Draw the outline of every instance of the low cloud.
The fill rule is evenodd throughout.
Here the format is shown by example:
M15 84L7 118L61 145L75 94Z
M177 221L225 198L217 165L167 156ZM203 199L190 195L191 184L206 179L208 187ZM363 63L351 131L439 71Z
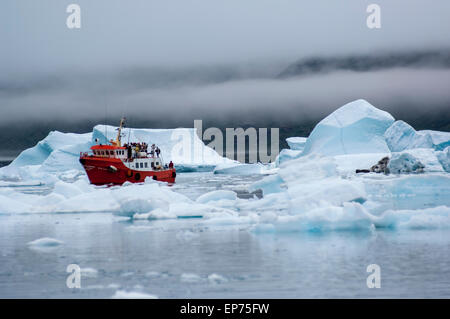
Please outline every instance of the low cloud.
M450 103L450 93L447 88L450 81L450 70L396 68L388 70L369 72L340 71L329 74L318 74L306 77L296 77L287 79L259 78L244 78L215 83L186 84L174 87L138 87L112 80L106 83L100 78L90 78L83 84L51 87L10 92L4 90L0 95L0 104L7 117L0 118L0 124L24 121L61 120L74 122L87 119L117 118L125 114L130 118L141 118L146 117L150 120L157 118L169 125L182 119L210 119L220 121L227 119L246 122L261 119L268 119L290 123L323 116L340 106L355 99L363 98L380 108L391 112L410 111L426 114L447 107Z

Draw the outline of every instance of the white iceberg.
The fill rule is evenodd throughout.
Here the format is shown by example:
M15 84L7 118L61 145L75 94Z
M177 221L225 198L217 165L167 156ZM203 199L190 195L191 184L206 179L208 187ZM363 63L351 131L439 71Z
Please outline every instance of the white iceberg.
M123 131L122 143L133 142L144 142L150 145L155 144L161 149L161 154L165 162L172 161L179 172L184 170L189 171L195 171L197 167L203 170L212 170L216 165L224 163L236 163L236 162L221 156L214 150L206 146L197 135L195 128L159 129L147 129L125 128ZM117 132L117 127L101 125L96 125L93 130L92 137L93 140L97 139L101 144L111 139L115 139Z
M417 132L420 134L424 134L430 136L436 150L442 150L449 146L450 146L450 132L446 132L429 130L422 130Z
M302 150L282 149L278 155L275 162L277 167L278 166L287 161L295 159L301 156L302 152Z
M396 152L392 153L388 166L390 173L398 174L403 173L412 173L435 172L443 172L444 170L437 156L435 151L432 149L422 149L419 148L415 149L411 149L405 150L401 152Z
M333 155L363 153L381 153L390 152L384 137L385 132L394 121L394 118L387 112L377 109L365 100L358 100L347 104L338 109L317 124L308 138L302 155L314 154Z
M400 120L398 120L391 125L385 132L385 138L390 150L393 152L400 152L407 149L422 148L433 148L434 146L432 137L428 134L421 133L414 130L414 128L405 122Z
M301 151L304 149L307 139L306 137L290 137L286 139L286 141L288 144L290 149L293 150Z
M445 171L450 173L450 146L448 147L447 147L442 151L436 152L436 155L443 168Z
M63 179L69 171L74 177L78 172L85 173L79 161L80 152L87 152L96 142L103 143L115 138L117 133L117 127L101 125L96 125L91 133L78 134L72 133L63 133L56 131L50 132L48 136L33 147L22 152L10 165L0 168L0 178L4 180L15 181L33 180L48 183L53 183L59 178ZM236 164L237 162L220 156L217 152L207 146L198 138L194 128L162 129L136 129L126 128L123 132L122 143L129 141L145 142L151 145L155 143L160 147L162 156L165 162L173 161L178 171L213 170L217 164Z

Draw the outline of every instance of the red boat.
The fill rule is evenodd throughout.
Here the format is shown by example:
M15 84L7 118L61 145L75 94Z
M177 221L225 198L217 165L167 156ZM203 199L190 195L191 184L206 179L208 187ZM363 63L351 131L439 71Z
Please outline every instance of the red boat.
M98 144L91 147L92 153L84 152L80 153L80 162L83 166L91 183L97 185L103 185L107 184L120 185L127 181L135 183L144 182L147 177L160 181L171 183L175 183L176 171L171 161L167 166L162 161L159 148L154 143L151 147L150 153L148 150L148 144L144 143L137 143L121 144L121 133L126 119L122 117L118 131L117 137L115 141L111 140L109 145Z

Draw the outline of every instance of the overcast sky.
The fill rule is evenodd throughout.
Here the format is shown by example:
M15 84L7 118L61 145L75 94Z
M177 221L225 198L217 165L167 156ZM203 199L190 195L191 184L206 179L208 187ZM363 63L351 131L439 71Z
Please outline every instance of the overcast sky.
M422 101L432 97L442 105L450 100L446 87L450 76L447 70L391 70L363 73L342 72L302 79L276 80L271 78L289 64L302 58L318 56L339 56L427 50L446 50L450 48L450 0L312 0L308 1L292 0L67 0L0 0L0 108L12 118L23 117L24 111L30 119L52 116L66 116L75 109L77 114L95 112L93 108L106 101L110 107L122 113L125 106L132 110L148 110L150 105L175 110L205 110L214 114L218 108L225 113L245 110L249 114L262 108L273 109L274 105L286 111L301 105L308 111L307 105L329 110L352 98L367 98L389 105L389 97ZM189 72L196 69L211 73L212 82L173 88L169 85L127 87L122 78L108 75L156 67L174 72ZM381 5L382 29L369 30L366 25L366 8L371 2ZM66 6L75 2L81 6L81 29L71 30L66 27ZM218 65L235 66L229 81L215 81L224 75L213 68ZM140 80L131 72L132 83Z
M2 45L0 67L3 71L34 70L55 71L65 67L77 67L114 66L134 64L173 65L223 63L275 59L297 59L303 56L344 54L382 50L402 50L449 46L450 15L450 2L446 0L313 0L306 1L296 0L84 0L2 0L0 4L0 37ZM366 27L367 5L374 2L379 4L382 10L382 29L372 31ZM82 29L72 31L66 27L66 6L71 3L77 3L81 7Z

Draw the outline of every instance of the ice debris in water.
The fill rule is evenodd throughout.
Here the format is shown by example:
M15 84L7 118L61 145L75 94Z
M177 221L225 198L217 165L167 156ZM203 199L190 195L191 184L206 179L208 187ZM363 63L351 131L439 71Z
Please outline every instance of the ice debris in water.
M37 239L28 243L29 246L36 247L54 247L59 246L63 244L63 242L57 239L46 237L38 239Z
M234 191L226 190L215 190L217 191L212 191L202 195L198 197L196 201L199 203L207 203L212 201L225 200L235 200L237 199L237 195Z
M115 292L115 294L111 297L114 299L158 299L158 296L141 292L132 291L120 290L119 290Z

